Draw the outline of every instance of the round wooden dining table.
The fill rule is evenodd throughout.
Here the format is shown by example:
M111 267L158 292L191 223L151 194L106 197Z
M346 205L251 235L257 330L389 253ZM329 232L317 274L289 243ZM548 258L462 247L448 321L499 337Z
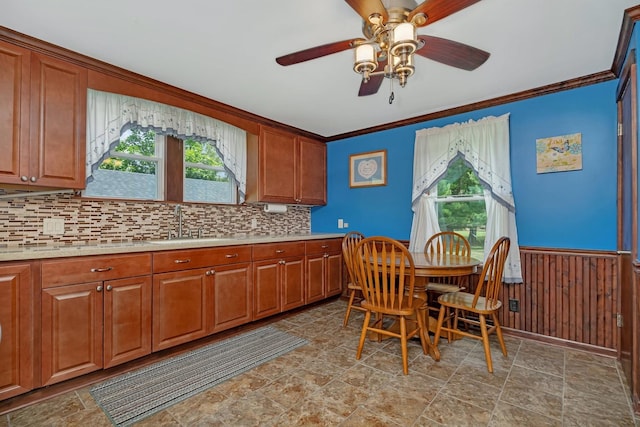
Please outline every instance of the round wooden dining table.
M428 302L426 287L428 282L428 278L439 277L452 277L467 276L475 273L478 267L483 261L469 256L463 256L452 254L439 254L429 255L422 252L411 252L415 268L415 277L414 294L424 297ZM428 315L428 310L426 307L423 311L426 316L425 322L430 332L435 332L436 319ZM427 339L429 342L429 353L434 360L440 360L440 355L438 348L432 343L430 338L427 333Z

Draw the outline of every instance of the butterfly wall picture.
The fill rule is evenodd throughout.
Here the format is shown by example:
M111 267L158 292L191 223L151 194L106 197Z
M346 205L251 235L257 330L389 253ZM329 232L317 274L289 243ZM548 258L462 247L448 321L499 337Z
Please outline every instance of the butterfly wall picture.
M582 148L581 133L537 139L536 144L537 173L541 173L582 170Z

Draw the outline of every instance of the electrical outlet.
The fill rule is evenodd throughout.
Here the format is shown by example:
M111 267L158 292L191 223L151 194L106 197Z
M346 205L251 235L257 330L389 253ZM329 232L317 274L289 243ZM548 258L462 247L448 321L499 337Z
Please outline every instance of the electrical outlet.
M257 223L257 219L256 218L252 218L251 223L251 227L252 229L256 229L258 225Z
M509 299L509 311L514 312L519 312L519 300L517 299Z
M337 223L337 227L340 229L342 229L344 227L344 223L343 219L338 219Z

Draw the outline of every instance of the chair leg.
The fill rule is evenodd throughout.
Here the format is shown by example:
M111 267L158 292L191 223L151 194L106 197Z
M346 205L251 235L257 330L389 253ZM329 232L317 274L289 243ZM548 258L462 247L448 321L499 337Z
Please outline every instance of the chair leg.
M428 354L428 350L429 346L426 341L428 336L428 328L429 327L425 326L425 321L428 322L428 311L424 308L418 308L416 314L418 322L420 338L421 345L423 350L423 354Z
M507 350L503 337L500 325L498 318L497 313L492 313L492 317L494 322L496 334L498 338L501 348L502 352L504 356L507 356Z
M363 349L367 334L369 322L370 321L371 313L370 311L366 311L362 329L359 343L356 355L356 359L360 361L362 351Z
M487 329L486 320L485 316L481 313L479 317L483 344L488 372L493 374L493 369L490 348L489 337Z
M441 330L443 324L446 308L444 305L441 305L439 314L438 319L434 340L434 347L437 347L439 341Z
M350 295L347 308L344 319L343 323L343 327L347 326L351 311L352 307L355 297L355 293L356 293L355 289L351 289Z
M408 360L407 339L406 320L404 316L400 316L399 320L400 320L401 349L402 355L403 368L403 372L406 376L408 373Z

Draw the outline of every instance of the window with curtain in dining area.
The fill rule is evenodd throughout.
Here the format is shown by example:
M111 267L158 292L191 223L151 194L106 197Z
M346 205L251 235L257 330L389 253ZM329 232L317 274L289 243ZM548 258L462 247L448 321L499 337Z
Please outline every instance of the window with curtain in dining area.
M512 192L509 143L509 113L498 117L486 117L477 121L451 124L443 127L435 127L417 130L414 151L414 164L412 198L413 219L410 242L410 251L422 251L429 236L441 231L438 209L442 212L442 203L452 202L455 198L445 194L438 194L438 184L444 180L449 183L454 177L447 175L448 171L456 169L463 171L465 167L471 168L473 172L472 177L477 177L479 186L470 185L476 194L467 194L467 201L484 200L486 219L482 258L486 257L492 246L502 235L511 238L511 248L505 265L504 278L505 283L522 283L522 277L515 216L515 204ZM472 232L467 225L467 233Z

